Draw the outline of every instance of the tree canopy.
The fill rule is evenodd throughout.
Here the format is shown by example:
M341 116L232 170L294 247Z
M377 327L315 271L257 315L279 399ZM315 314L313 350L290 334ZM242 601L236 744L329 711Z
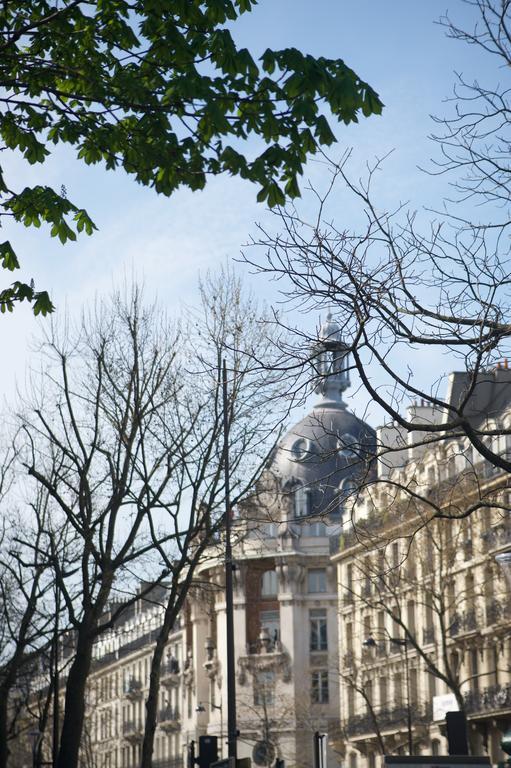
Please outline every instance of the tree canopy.
M0 14L1 35L0 42L0 134L4 149L18 151L29 164L44 163L53 145L70 144L86 165L101 163L108 169L122 168L139 182L167 196L183 185L197 191L205 186L208 176L226 172L254 182L258 187L257 199L272 207L300 194L298 180L308 156L320 147L335 142L331 118L348 124L383 110L378 94L340 59L316 58L294 49L266 50L257 62L248 49L237 46L230 32L239 16L254 9L252 0L26 0L3 4ZM65 189L58 191L44 184L18 189L0 172L0 223L5 216L27 226L49 225L51 235L64 243L82 233L92 234L96 226L87 211L68 198ZM0 311L12 310L16 301L32 300L35 314L45 314L54 308L47 292L18 280L0 292ZM20 259L10 241L0 243L0 265L11 272L20 267Z

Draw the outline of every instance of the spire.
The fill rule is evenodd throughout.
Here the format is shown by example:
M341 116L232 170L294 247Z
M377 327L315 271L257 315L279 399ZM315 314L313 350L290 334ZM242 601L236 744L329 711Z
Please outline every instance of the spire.
M348 370L348 347L342 338L341 329L337 321L333 319L331 312L328 312L325 322L321 325L314 356L315 370L319 377L314 391L322 396L316 407L322 407L335 405L345 407L341 394L350 386Z

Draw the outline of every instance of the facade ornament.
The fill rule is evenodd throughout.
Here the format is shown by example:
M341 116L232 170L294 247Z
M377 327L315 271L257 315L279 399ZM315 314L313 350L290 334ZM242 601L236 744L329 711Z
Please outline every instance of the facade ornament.
M185 686L189 688L193 687L194 681L194 675L193 662L192 651L188 650L186 659L184 663L183 674L183 681Z
M305 569L303 565L297 562L289 562L286 560L282 560L278 566L279 582L281 585L281 591L289 593L296 594L300 591L305 575Z
M259 672L274 672L276 677L280 677L283 683L289 683L292 676L291 660L289 654L285 649L281 643L278 641L266 650L261 649L261 652L256 654L252 653L238 658L238 669L237 678L239 686L245 686L248 682L247 674L254 678ZM268 640L271 641L268 635ZM263 634L264 630L260 633Z

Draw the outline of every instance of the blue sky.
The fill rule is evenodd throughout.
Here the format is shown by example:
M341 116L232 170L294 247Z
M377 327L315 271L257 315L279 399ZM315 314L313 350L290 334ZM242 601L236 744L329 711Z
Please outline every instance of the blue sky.
M429 115L444 113L456 72L491 83L496 82L495 64L473 48L445 38L445 30L435 23L447 10L457 22L471 26L472 8L458 0L279 0L261 0L255 10L241 19L234 29L236 39L257 54L268 48L295 46L312 54L341 58L377 90L386 106L382 117L367 118L354 127L337 126L338 144L332 153L338 157L346 147L353 147L352 173L362 174L367 161L393 150L375 189L382 207L408 201L413 209L438 205L446 191L447 179L427 176L418 170L437 150L427 139L434 127ZM138 186L122 173L82 167L69 151L58 149L44 166L28 167L17 156L1 157L4 168L17 187L31 183L65 184L71 199L86 208L100 229L92 238L81 237L77 243L62 246L42 230L23 230L6 226L4 230L23 259L22 275L49 289L59 311L77 312L83 304L133 274L144 281L149 292L155 292L171 313L178 312L181 304L195 301L198 273L239 255L257 221L266 221L267 211L255 202L256 189L244 181L223 177L211 180L206 190L196 194L183 189L168 200ZM10 400L33 357L32 337L41 322L22 306L10 317L0 317L0 354L4 364L0 391ZM352 202L339 190L330 206L339 228L351 226L356 215ZM262 299L275 300L275 289L264 280L247 275L247 281ZM306 171L317 185L324 183L321 167L313 162ZM311 208L306 198L301 205L305 213Z

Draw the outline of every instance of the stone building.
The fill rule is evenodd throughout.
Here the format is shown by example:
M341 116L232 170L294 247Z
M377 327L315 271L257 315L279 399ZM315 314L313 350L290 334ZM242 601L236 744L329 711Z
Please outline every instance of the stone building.
M417 431L406 434L395 424L378 430L377 481L367 486L352 504L351 520L346 522L341 536L333 539L332 553L338 576L341 699L339 729L334 742L349 768L374 767L381 753L447 754L444 723L445 710L462 709L467 714L469 740L474 754L488 754L495 765L505 757L500 749L500 737L511 725L511 637L508 587L494 555L509 548L511 540L508 477L473 451L467 440L457 435L439 442ZM500 368L481 376L467 410L471 425L511 429L511 371ZM443 414L422 403L410 407L409 419L441 423ZM467 386L465 374L453 373L449 385L449 402L458 403ZM511 439L502 434L493 438L492 450L511 456ZM425 523L437 512L461 518Z

